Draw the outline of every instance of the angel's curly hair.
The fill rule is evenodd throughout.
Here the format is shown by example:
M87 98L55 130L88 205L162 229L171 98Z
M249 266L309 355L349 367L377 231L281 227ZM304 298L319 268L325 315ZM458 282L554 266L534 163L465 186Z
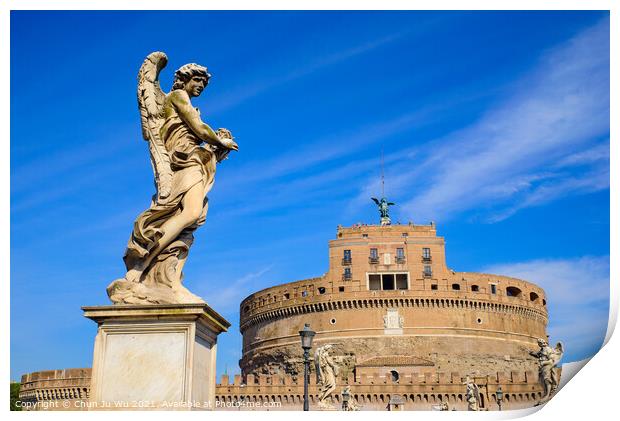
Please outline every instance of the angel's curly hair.
M172 89L173 90L183 89L185 84L192 78L196 76L200 76L206 78L207 84L212 75L208 71L207 67L199 65L195 63L190 63L184 65L177 70L176 70L174 79Z

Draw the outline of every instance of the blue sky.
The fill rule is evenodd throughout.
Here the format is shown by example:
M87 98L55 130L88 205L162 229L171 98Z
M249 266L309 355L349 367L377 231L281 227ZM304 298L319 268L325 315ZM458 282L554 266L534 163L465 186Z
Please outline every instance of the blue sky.
M137 70L147 54L158 49L167 53L170 61L162 76L162 85L169 90L174 69L190 61L207 65L214 76L207 90L195 101L209 125L231 129L241 149L219 166L206 224L198 232L185 269L186 285L233 323L229 332L220 336L217 373L237 373L242 341L238 329L238 302L253 291L276 284L320 275L327 270L327 241L334 237L337 224L375 223L378 217L369 197L380 194L380 153L385 150L386 195L399 205L393 208L394 220L437 223L439 234L446 238L448 266L459 271L482 271L521 277L543 286L549 297L551 341L563 340L569 362L593 355L602 342L607 326L609 291L609 19L605 12L11 12L11 378L35 370L90 366L96 325L83 317L79 306L107 304L106 285L124 274L122 256L135 216L148 206L153 187L147 145L141 138L135 95Z

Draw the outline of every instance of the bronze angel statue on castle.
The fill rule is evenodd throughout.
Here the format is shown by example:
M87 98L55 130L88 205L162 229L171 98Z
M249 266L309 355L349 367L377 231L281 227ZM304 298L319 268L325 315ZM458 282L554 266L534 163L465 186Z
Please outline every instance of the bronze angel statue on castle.
M141 119L143 137L148 143L157 191L149 208L140 214L135 221L124 257L127 272L125 277L114 281L107 288L108 295L114 304L157 304L200 303L205 301L193 294L182 285L182 270L193 241L193 232L205 222L208 206L207 196L214 183L216 164L226 158L231 150L239 150L229 130L221 128L215 131L201 119L200 112L191 104L191 98L199 96L208 84L211 76L206 67L193 63L182 66L175 73L172 89L167 95L162 91L159 81L160 71L167 65L167 56L161 52L153 52L145 59L138 73L138 102Z

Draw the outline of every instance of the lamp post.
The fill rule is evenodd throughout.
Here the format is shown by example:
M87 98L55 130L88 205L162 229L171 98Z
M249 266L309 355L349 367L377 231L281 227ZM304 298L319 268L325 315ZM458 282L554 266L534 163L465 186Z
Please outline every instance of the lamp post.
M309 353L312 346L313 337L315 336L315 332L310 329L310 325L306 323L303 330L299 331L301 339L301 345L304 352L304 398L303 411L309 411L308 385L309 383L309 366L310 362L309 357Z
M496 396L499 409L499 411L503 411L502 410L503 392L500 385L496 391Z
M349 411L350 389L347 386L342 392L342 410L345 411Z

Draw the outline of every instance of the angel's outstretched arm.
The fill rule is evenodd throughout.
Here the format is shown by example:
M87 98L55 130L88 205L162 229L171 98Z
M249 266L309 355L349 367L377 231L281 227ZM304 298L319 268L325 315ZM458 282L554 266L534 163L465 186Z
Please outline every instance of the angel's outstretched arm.
M223 146L219 138L213 129L208 125L202 121L198 112L192 105L188 94L183 90L178 89L170 93L170 98L180 117L199 138L212 145Z

